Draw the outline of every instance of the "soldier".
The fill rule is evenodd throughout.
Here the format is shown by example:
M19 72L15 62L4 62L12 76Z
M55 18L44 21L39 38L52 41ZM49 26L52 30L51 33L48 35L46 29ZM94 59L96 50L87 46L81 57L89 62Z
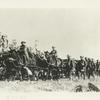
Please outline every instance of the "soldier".
M17 42L14 38L14 40L12 40L12 44L13 48L17 51L18 49Z
M73 68L73 64L70 56L68 55L67 55L66 68L66 77L68 78L72 78L70 76L72 68Z
M95 63L93 57L91 60L91 64L92 68L91 69L93 72L94 75L95 69Z
M89 58L85 57L85 62L86 72L85 73L87 77L88 75L88 59Z
M84 57L80 56L80 61L82 68L86 66L85 65Z
M52 46L52 51L51 52L52 56L58 57L57 56L57 51L56 51L54 46Z
M96 65L95 72L97 76L100 76L100 63L98 59L96 62Z
M45 51L44 54L45 54L45 58L48 63L50 63L50 56L48 51Z
M89 57L88 59L87 70L86 68L87 72L88 79L90 79L91 76L94 78L93 68L91 59Z
M86 68L86 64L84 58L85 57L80 56L80 62L81 74L81 78L83 75L84 80L85 78Z
M7 49L8 45L7 35L6 37L6 35L2 35L1 40L0 42L2 43L0 43L2 47L2 52L3 52Z
M57 66L57 51L56 51L54 46L52 46L52 51L50 53L52 60L52 64L56 66Z
M26 65L29 58L27 51L27 48L25 44L27 43L24 41L22 41L21 44L19 52L20 52L20 56L23 62L23 64L25 64Z

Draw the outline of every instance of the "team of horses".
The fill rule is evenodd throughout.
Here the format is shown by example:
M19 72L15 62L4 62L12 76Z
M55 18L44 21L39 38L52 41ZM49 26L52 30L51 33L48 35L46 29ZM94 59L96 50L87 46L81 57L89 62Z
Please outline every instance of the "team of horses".
M13 50L5 52L4 52L0 54L0 80L5 80L9 81L20 80L20 81L27 80L45 80L43 81L50 80L57 80L61 78L74 79L79 79L81 78L86 79L86 78L90 79L91 77L95 78L95 76L100 76L100 63L98 62L94 63L91 59L79 60L72 59L66 58L68 59L63 59L59 58L53 59L52 55L46 52L44 52L45 59L39 55L31 52L28 52L29 56L27 63L24 64L22 61L24 58L25 57L21 58L20 51L18 50Z

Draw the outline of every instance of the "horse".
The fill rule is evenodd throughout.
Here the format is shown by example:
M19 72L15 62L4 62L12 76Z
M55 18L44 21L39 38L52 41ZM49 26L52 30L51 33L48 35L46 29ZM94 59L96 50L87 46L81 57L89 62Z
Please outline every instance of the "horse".
M8 53L7 51L5 55L3 52L3 58L6 68L5 78L9 81L10 80L20 79L22 82L23 78L24 77L22 77L24 73L23 70L26 71L26 72L29 76L28 72L29 74L29 70L27 70L27 69L23 63L22 62L18 51L14 50L10 50Z

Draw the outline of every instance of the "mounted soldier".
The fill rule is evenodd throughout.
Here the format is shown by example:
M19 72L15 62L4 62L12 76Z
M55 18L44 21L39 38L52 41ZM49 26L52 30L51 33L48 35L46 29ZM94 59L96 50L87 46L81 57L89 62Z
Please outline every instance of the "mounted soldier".
M21 45L19 50L20 56L24 65L26 65L29 59L29 55L28 54L26 44L25 46L26 42L24 40L23 42L22 40Z
M14 40L13 38L11 46L12 44L13 48L14 49L17 51L18 51L19 47L15 38Z
M54 46L52 46L52 51L50 53L51 58L50 56L50 62L52 65L57 66L57 52Z
M4 52L7 51L8 47L8 42L7 35L3 35L5 34L1 35L0 33L0 52Z
M55 57L57 57L57 51L54 46L52 46L52 50L50 54Z

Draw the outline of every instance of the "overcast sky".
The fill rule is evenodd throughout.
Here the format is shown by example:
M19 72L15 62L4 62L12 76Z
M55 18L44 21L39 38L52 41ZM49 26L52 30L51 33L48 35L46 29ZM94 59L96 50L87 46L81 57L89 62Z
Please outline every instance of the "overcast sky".
M33 9L0 9L0 31L6 33L10 39L16 39L20 42L21 40L25 40L27 43L27 45L31 45L34 46L34 41L37 40L39 41L38 46L39 49L44 50L51 50L51 45L55 46L58 51L58 55L62 57L66 57L67 54L69 54L73 57L79 57L80 55L90 57L99 58L100 60L100 9L82 8L69 8L63 9L59 8L51 9L41 9L35 8Z

